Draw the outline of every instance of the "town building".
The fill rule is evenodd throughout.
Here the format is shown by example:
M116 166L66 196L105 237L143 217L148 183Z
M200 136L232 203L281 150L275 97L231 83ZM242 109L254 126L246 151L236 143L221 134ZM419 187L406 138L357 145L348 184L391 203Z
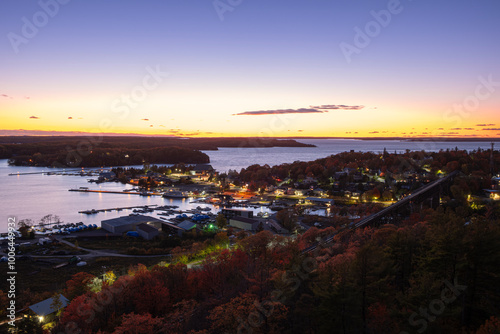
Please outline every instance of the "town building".
M334 205L334 201L335 200L326 198L310 197L306 197L305 200L306 204L320 204L328 206L330 206Z
M228 221L229 226L249 231L255 231L257 230L260 223L260 222L254 219L238 216L229 219L229 223Z
M229 219L234 217L238 217L253 218L253 211L240 209L222 209L222 213L226 219Z
M159 235L159 230L151 225L144 223L140 223L140 224L136 226L136 230L140 236L146 240L151 240L157 236Z
M69 304L69 300L65 297L63 295L59 295L59 299L60 303L59 307L56 310L54 303L54 298L52 297L44 300L36 304L29 306L28 309L35 314L38 318L40 322L50 322L55 316L56 312L64 308Z
M111 233L123 233L128 231L132 231L136 230L136 226L140 224L147 224L152 225L158 228L161 226L162 221L156 218L148 216L142 215L135 215L133 216L124 216L116 218L101 221L101 227L107 231Z

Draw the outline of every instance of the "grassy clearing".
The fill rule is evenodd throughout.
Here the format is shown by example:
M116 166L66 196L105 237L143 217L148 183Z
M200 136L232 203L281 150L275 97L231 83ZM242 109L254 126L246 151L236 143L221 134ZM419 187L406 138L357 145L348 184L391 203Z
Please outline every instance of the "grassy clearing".
M86 266L80 267L73 265L57 269L52 268L55 264L64 262L69 258L52 258L50 262L32 261L28 260L24 261L16 261L16 288L19 293L29 288L33 292L55 292L65 287L65 282L71 278L71 276L79 272L87 272L96 275L102 275L104 271L113 270L117 276L126 272L130 265L144 264L149 267L164 261L168 261L169 257L142 258L138 257L130 258L108 257L100 257L88 261ZM0 280L0 290L7 291L7 280ZM0 271L7 272L7 263L0 263ZM107 267L104 270L103 266Z

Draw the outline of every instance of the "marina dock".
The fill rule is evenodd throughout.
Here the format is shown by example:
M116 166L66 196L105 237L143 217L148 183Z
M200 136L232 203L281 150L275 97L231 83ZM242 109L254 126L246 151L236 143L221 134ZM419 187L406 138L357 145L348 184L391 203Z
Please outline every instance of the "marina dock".
M108 168L102 168L104 169L99 169L85 170L81 169L65 170L45 171L37 172L9 173L8 176L29 175L39 174L56 175L60 175L81 176L95 176L99 174L101 172L107 170L111 170Z
M153 192L134 192L116 191L96 190L87 189L83 188L78 188L80 189L70 189L67 191L80 192L84 192L101 193L120 194L140 195L143 196L162 196L162 194L161 193Z
M139 206L121 207L105 209L101 209L97 210L96 209L80 211L78 213L88 214L92 214L101 212L114 211L118 211L131 209L135 209L139 208L142 209L146 209L157 206L156 204L153 205Z

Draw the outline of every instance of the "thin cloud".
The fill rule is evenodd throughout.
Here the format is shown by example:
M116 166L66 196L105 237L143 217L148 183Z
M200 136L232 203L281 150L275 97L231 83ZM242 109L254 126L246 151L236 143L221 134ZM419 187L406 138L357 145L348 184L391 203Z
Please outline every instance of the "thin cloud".
M11 98L9 95L5 94L1 94L0 96L7 98Z
M249 111L233 114L233 115L263 115L284 114L296 114L319 113L326 113L332 110L360 110L364 108L364 106L358 105L351 106L347 105L321 105L319 106L310 106L309 108L289 109L262 110L256 111Z
M378 131L371 131L373 132L369 132L369 134L377 134L380 132Z
M149 119L145 118L140 120L144 121L149 121Z
M500 128L484 128L481 130L486 131L500 131Z
M490 126L494 126L497 124L477 124L476 126L481 127Z
M283 114L296 114L317 113L324 113L327 111L324 111L316 109L305 108L301 108L299 109L286 109L270 110L250 111L234 114L232 115L264 115Z
M360 110L364 108L364 106L362 105L355 105L351 106L347 105L323 105L319 106L310 106L310 107L315 109L330 110Z
M68 117L69 120L72 120L74 118L72 117Z
M39 117L35 116L31 116L28 118L33 119L39 119Z

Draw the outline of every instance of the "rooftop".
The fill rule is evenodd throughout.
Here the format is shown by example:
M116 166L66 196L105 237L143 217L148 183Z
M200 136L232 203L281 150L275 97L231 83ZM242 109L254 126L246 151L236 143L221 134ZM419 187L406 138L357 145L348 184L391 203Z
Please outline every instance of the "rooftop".
M232 220L237 220L243 222L252 224L254 223L258 223L258 221L254 219L244 217L236 216L238 217L229 218Z
M51 305L53 302L53 298L49 298L45 300L36 304L29 306L30 311L31 310L39 316L45 316L57 311L59 310L54 309ZM61 308L65 307L69 304L69 300L65 297L62 295L60 295L60 299L62 307Z
M148 233L154 232L158 232L158 229L150 225L145 223L142 223L136 226L136 228L137 230L141 230Z
M196 225L196 224L190 221L184 221L177 225L180 228L185 230L189 230L197 226Z
M116 218L101 221L101 223L105 223L111 226L118 226L130 224L134 224L152 222L158 223L163 221L160 220L150 216L138 215L136 216L124 216Z

